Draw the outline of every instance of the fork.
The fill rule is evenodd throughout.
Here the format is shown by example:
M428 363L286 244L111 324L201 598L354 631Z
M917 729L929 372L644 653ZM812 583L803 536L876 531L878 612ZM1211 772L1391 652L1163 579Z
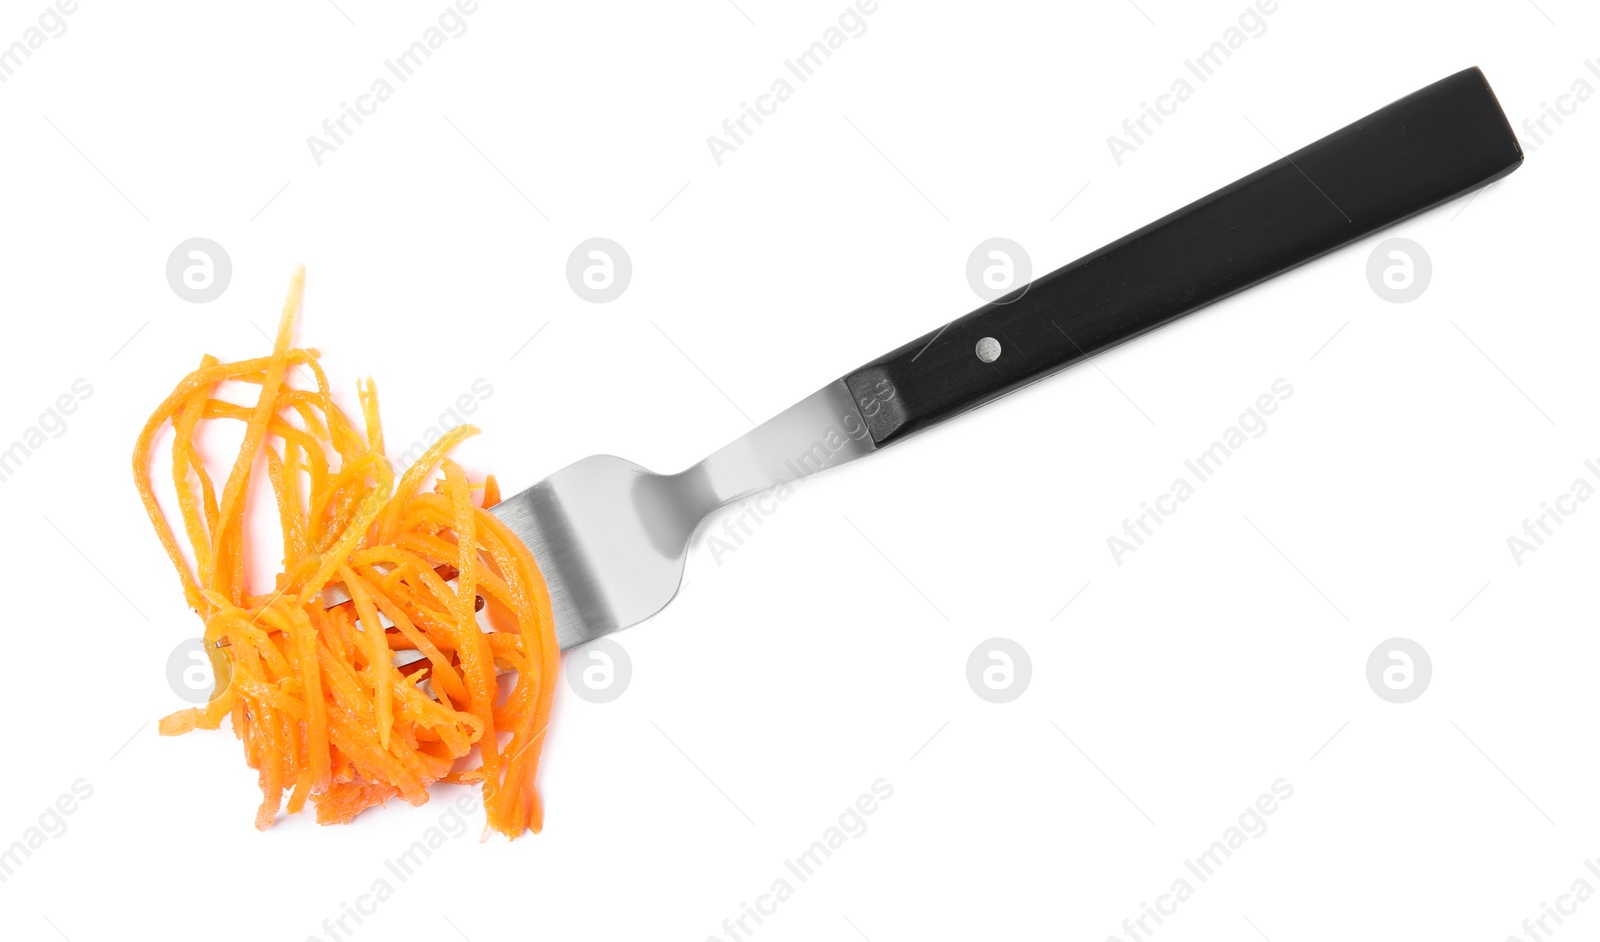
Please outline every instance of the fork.
M686 470L665 476L609 454L586 457L491 508L529 547L549 586L560 647L565 650L646 620L671 602L682 583L689 541L700 523L718 508L867 455L1146 332L1489 183L1517 169L1524 156L1482 72L1473 67L1437 82L837 379Z

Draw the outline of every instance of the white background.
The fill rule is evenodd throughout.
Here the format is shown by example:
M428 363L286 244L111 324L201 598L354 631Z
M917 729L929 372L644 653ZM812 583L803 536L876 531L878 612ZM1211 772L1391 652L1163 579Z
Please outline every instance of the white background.
M723 927L879 777L895 789L855 836L758 929L754 939L1126 938L1123 927L1279 777L1295 789L1252 840L1153 933L1156 939L1506 938L1570 887L1600 850L1596 771L1594 570L1600 502L1588 502L1519 567L1505 542L1597 460L1594 287L1597 103L1585 102L1509 179L804 487L732 555L694 547L682 596L657 618L616 636L632 657L633 685L612 704L587 704L562 687L541 777L548 827L517 842L452 840L347 938L727 938ZM150 720L182 706L166 685L167 654L199 631L137 502L127 460L143 419L204 351L229 359L262 354L294 263L310 270L301 343L318 347L345 403L371 373L396 453L480 376L493 386L462 459L514 489L595 451L675 471L844 372L974 307L965 260L981 239L1014 238L1044 273L1429 82L1479 64L1519 129L1600 59L1595 12L1575 0L1283 1L1267 25L1120 167L1105 141L1238 19L1244 0L950 4L890 1L720 167L704 141L837 20L845 0L514 4L491 0L319 168L305 141L438 18L443 1L299 0L287 4L87 3L0 88L6 332L0 442L9 443L79 377L94 393L0 490L5 525L7 750L0 785L0 845L17 840L80 777L94 792L0 887L7 938L112 940L142 925L168 938L316 939L461 792L444 788L421 810L397 801L345 828L318 828L307 815L255 832L256 783L227 732L160 740ZM1105 544L1279 377L1295 389L1268 426L1119 567ZM1433 283L1416 302L1389 304L1368 287L1367 255L1388 234L1417 240L1433 258ZM172 247L198 235L225 245L235 270L225 295L206 305L181 301L164 279ZM567 254L593 235L617 240L632 255L633 283L614 303L586 303L566 283ZM1433 684L1411 704L1385 703L1366 684L1368 653L1398 635L1432 653ZM1012 704L984 703L966 684L967 655L997 635L1031 653L1032 685ZM0 44L21 38L45 3L6 2ZM1600 902L1587 902L1557 931L1577 939L1600 931Z

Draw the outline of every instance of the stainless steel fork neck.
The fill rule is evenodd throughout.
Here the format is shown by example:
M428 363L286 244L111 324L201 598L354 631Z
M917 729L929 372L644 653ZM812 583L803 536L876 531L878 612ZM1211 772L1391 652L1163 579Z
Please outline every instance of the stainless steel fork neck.
M696 523L720 507L776 487L790 483L874 452L876 446L848 387L842 380L832 382L684 471L667 477L677 480L680 495L692 496Z

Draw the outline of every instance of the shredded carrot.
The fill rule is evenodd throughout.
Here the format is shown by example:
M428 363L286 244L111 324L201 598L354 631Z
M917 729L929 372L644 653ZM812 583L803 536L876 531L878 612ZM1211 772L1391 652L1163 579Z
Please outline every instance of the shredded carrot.
M488 827L513 838L542 828L543 807L534 785L560 659L548 591L530 552L487 508L501 499L493 476L474 483L447 454L477 429L461 425L433 443L416 463L397 475L385 455L376 388L370 379L358 385L362 430L336 405L316 350L291 346L304 287L304 270L295 271L270 356L225 364L207 355L161 404L140 433L133 455L135 482L157 535L178 573L187 602L200 617L217 684L209 703L161 719L162 736L231 724L263 791L255 822L260 830L312 803L319 823L344 823L395 796L420 806L434 782L481 783ZM253 592L247 584L246 556L256 547L244 518L258 462L263 460L282 532L283 566L269 592ZM244 423L243 443L218 487L196 441L205 425L217 421ZM153 489L151 469L157 436L172 428L171 463L181 528L175 530ZM245 406L216 397L224 381L260 387L255 403ZM350 601L326 608L323 589L340 584ZM422 659L397 668L394 654L415 651ZM501 696L500 674L515 673L508 695Z

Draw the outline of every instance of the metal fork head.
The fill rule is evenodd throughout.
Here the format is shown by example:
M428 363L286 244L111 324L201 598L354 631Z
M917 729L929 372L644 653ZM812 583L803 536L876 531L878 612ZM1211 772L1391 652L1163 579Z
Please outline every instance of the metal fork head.
M559 645L564 650L648 618L672 600L681 584L689 540L697 523L714 508L672 476L657 475L632 462L612 456L598 455L580 460L495 506L492 511L522 539L535 558L550 591Z
M835 381L682 473L662 476L618 457L599 455L582 459L495 506L492 511L525 542L544 576L552 597L558 643L563 651L651 617L673 599L681 585L689 542L700 522L719 507L870 453L875 447L846 386Z

